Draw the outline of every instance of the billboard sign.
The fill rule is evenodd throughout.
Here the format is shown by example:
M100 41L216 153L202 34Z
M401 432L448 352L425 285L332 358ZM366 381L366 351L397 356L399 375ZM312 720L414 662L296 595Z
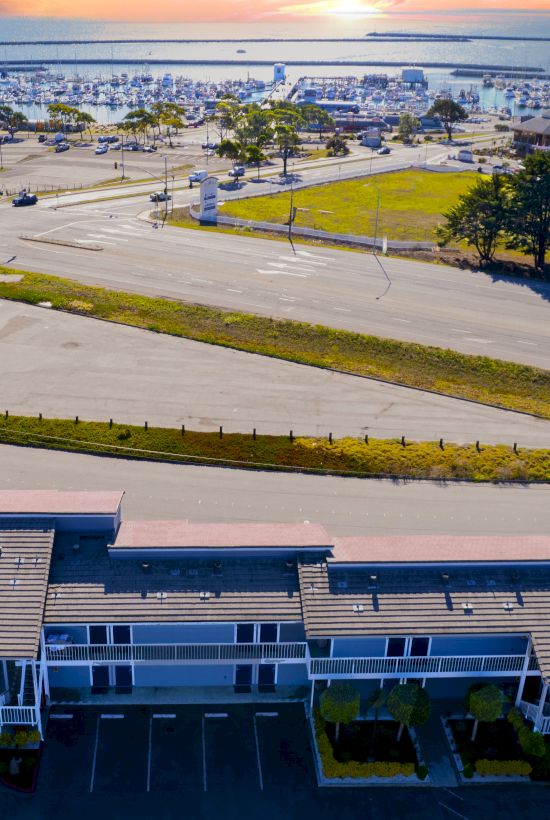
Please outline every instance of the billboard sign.
M218 178L209 175L201 184L200 189L200 220L215 221L217 216L218 188Z

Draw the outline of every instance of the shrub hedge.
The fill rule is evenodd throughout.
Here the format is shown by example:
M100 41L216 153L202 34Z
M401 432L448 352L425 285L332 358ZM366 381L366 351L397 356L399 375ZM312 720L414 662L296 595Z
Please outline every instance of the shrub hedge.
M415 763L406 763L379 761L361 763L356 761L340 762L335 760L331 743L325 731L325 723L318 711L314 716L316 739L324 775L328 778L367 778L371 777L392 778L400 775L410 777L415 773Z
M483 776L487 775L508 776L516 775L525 776L529 776L532 771L532 767L530 763L524 760L511 760L507 761L497 760L480 759L475 762L475 768L478 773Z

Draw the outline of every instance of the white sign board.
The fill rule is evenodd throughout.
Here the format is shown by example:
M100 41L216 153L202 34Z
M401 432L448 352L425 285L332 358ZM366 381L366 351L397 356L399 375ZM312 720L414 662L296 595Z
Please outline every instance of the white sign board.
M218 188L218 178L209 175L201 184L200 189L200 220L215 221L217 216Z

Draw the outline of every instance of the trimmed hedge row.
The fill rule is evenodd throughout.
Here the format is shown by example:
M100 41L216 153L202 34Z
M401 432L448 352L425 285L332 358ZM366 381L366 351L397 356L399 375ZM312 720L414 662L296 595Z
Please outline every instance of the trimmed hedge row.
M317 745L321 759L324 776L328 778L367 778L372 777L391 778L401 775L410 778L415 772L415 765L411 763L405 763L378 761L362 763L356 761L340 762L334 758L333 749L325 730L325 722L317 711L315 717L315 729Z
M477 773L483 776L488 775L510 776L514 775L529 776L532 771L532 767L530 763L524 760L508 760L510 761L481 759L475 761L475 769Z

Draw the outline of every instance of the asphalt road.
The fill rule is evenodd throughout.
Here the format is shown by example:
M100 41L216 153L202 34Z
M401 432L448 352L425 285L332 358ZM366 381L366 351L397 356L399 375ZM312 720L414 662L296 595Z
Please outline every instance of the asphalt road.
M527 487L359 479L286 474L283 481L279 474L208 467L158 464L0 445L0 489L23 489L126 490L123 513L127 519L169 519L186 518L199 521L232 521L297 522L307 520L323 524L331 535L406 534L547 534L550 530L550 488L542 485Z
M479 440L487 443L516 442L525 447L550 446L550 422L492 408L368 380L225 349L30 306L0 301L0 378L2 385L2 408L14 413L52 417L74 417L98 420L116 419L120 422L178 427L183 423L190 429L216 431L221 424L227 432L251 432L255 426L259 433L297 434L348 436L399 437L404 434L410 439L468 442Z
M296 255L287 243L225 234L173 228L156 229L135 218L132 200L116 201L54 211L49 209L1 209L0 262L15 267L65 276L114 288L310 322L455 349L466 353L481 354L546 367L550 365L550 329L549 314L550 284L490 276L454 268L391 258L380 260L368 254L296 245ZM25 233L75 241L75 248L21 240L18 236ZM100 243L104 250L95 252L77 247L83 243Z

